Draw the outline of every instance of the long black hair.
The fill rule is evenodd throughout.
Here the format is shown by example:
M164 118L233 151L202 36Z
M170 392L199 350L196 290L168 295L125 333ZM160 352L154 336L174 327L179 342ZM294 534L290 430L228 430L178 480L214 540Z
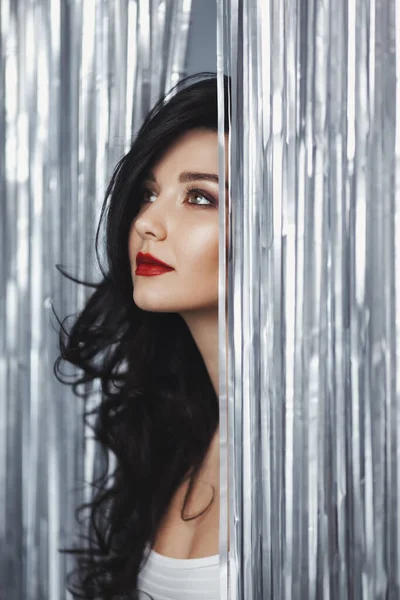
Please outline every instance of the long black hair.
M77 566L67 578L67 588L76 598L109 600L135 598L138 572L148 558L147 545L153 546L160 523L173 495L186 478L190 480L181 516L186 520L200 516L208 507L194 517L185 517L184 511L198 473L219 423L218 399L201 355L183 318L175 313L154 313L141 310L133 301L133 288L128 251L128 237L132 222L140 208L140 183L145 173L181 134L196 128L218 130L217 79L211 72L184 78L152 108L134 139L130 150L117 164L107 190L96 235L96 251L103 279L95 284L81 281L69 275L58 265L59 272L75 282L93 287L94 291L68 331L63 320L59 334L60 354L54 364L54 374L61 383L71 384L75 394L79 396L78 387L84 385L86 390L97 379L101 385L101 401L94 410L84 410L84 419L90 426L104 456L104 471L93 483L96 491L91 502L80 505L76 512L90 511L83 547L63 550L77 555ZM74 379L64 380L60 367L63 360L79 368L80 372ZM103 267L99 258L99 232L105 220L104 244L107 266ZM229 79L225 76L225 133L229 123ZM109 452L114 455L114 468L110 474Z

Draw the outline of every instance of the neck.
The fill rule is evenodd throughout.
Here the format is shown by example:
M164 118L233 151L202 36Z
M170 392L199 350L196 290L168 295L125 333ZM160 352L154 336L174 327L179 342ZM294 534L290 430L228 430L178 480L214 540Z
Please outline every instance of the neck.
M185 321L198 348L201 354L210 377L213 387L218 397L219 395L219 369L218 356L219 352L218 333L218 308L209 311L184 313L181 316Z

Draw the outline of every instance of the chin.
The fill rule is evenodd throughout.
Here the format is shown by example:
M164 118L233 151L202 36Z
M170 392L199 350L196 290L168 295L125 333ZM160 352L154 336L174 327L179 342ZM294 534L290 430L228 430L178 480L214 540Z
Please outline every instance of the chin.
M176 308L173 306L169 306L168 303L164 303L160 301L160 298L144 298L138 297L133 294L133 300L136 306L140 309L144 311L153 312L176 312Z
M158 293L149 293L149 290L133 291L133 300L136 306L143 311L163 313L180 313L184 314L203 313L218 311L218 300L207 298L204 302L198 301L196 303L190 302L190 298L180 300L177 298L166 298L162 299L162 294Z

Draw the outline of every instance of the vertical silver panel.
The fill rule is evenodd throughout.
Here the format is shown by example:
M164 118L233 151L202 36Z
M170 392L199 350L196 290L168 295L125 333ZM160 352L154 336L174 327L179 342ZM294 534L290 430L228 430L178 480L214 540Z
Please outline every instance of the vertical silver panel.
M400 434L400 246L399 216L400 206L400 9L398 0L243 0L218 0L218 70L232 75L232 127L230 143L230 201L231 255L228 264L228 363L227 390L230 508L230 599L332 600L394 598L400 597ZM221 560L226 561L225 541L221 539ZM226 576L221 572L221 591ZM221 238L226 232L221 221Z
M81 421L85 402L73 396L70 389L60 385L53 375L53 363L57 354L57 324L51 309L52 303L61 317L81 309L90 291L63 278L54 266L59 263L71 274L91 282L100 276L94 253L94 238L105 190L115 164L129 148L132 136L155 100L183 76L191 0L71 0L0 0L0 221L1 243L0 274L0 597L9 600L53 600L71 597L64 588L65 572L72 568L72 557L58 553L58 548L72 547L76 530L74 508L89 497L90 488L82 483L92 481L96 463L95 447ZM89 401L98 401L97 392Z

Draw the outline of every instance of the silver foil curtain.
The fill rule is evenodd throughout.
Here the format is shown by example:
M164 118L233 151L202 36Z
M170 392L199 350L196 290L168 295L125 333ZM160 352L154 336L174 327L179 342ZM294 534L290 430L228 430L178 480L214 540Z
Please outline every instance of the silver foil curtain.
M230 494L230 599L319 600L394 600L400 598L400 181L400 6L399 0L219 0L218 7L218 70L232 75L232 127L230 145L230 184L231 252L228 258L228 374L222 414L228 409L229 488ZM221 538L221 563L226 562L225 540ZM225 573L221 573L221 591L226 583ZM225 235L225 224L221 221L221 237Z
M0 600L56 600L71 597L65 590L65 573L73 564L70 557L59 553L57 548L73 546L76 527L73 509L89 497L90 489L81 483L92 481L97 459L91 438L82 425L83 403L54 378L52 368L57 352L57 324L51 310L51 303L61 318L80 310L90 290L64 279L54 266L60 263L71 275L91 281L99 280L94 250L94 237L105 190L115 164L129 148L131 138L156 98L183 76L192 0L0 0L0 202L1 240L0 281Z

